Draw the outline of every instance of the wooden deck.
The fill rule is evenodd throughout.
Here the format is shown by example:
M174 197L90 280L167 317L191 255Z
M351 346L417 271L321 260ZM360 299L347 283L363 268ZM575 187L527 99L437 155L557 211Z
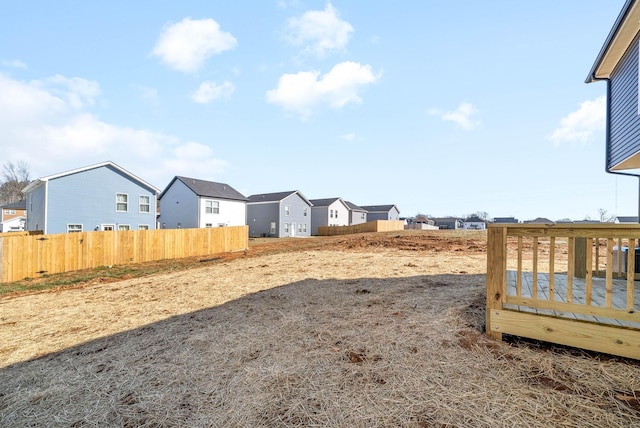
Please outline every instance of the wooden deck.
M638 314L638 322L608 318L570 312L511 304L504 304L504 309L509 309L541 315L547 315L565 319L585 321L622 327L628 327L640 329L640 292L639 281L635 281L633 307ZM627 279L613 279L612 308L624 310L627 308ZM600 307L606 307L606 282L605 278L592 277L591 306ZM567 282L567 273L554 273L554 301L568 303ZM573 277L572 286L572 303L586 305L586 283L584 279ZM549 274L545 273L537 273L537 298L549 300L549 291L550 287ZM522 297L533 298L533 272L522 272ZM516 296L517 271L507 271L507 296Z

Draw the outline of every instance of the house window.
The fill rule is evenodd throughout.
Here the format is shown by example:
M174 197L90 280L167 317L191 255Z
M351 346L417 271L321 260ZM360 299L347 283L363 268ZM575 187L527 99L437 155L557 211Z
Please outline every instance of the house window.
M149 225L138 225L138 230L149 230Z
M289 229L290 225L289 223L284 223L284 233L287 234L289 233Z
M338 210L335 210L335 218L338 218Z
M205 202L205 213L208 214L219 214L219 201L214 201L208 200L206 201Z
M365 215L363 212L361 215L361 219L364 220L365 219Z
M148 196L139 196L139 212L142 213L149 213L150 211L150 197Z
M12 210L8 209L4 211L5 214L10 215L15 215L15 210Z
M307 231L307 224L305 223L301 225L303 226L303 228L302 232L306 233Z
M275 234L276 232L276 222L271 222L270 229L270 234Z
M126 224L121 224L119 225L118 226L118 231L123 231L130 230L130 225Z
M307 216L307 209L308 211L307 207L305 207L303 212L303 216Z
M67 232L72 233L77 232L81 232L83 231L83 227L82 224L68 224L67 227Z
M333 210L330 210L330 218L333 218Z
M205 226L206 228L210 228L213 227L212 224L213 223L206 223Z
M290 207L289 205L285 205L284 210L285 216L289 216L290 214Z
M119 212L127 212L128 210L128 195L123 193L117 193L116 196L116 211Z

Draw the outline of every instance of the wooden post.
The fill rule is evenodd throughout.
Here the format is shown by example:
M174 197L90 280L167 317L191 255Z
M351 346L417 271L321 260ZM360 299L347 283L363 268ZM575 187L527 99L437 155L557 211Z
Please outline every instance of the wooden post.
M491 311L496 310L502 310L502 305L505 298L506 286L506 262L507 240L507 227L492 227L490 226L487 233L487 264L486 287L486 332L489 337L498 340L502 340L502 333L494 329L491 322Z
M574 240L574 275L578 278L586 278L587 265L586 250L587 239L583 237L575 237Z

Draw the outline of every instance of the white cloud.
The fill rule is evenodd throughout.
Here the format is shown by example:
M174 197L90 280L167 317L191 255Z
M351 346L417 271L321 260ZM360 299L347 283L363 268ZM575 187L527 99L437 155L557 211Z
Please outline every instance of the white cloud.
M158 57L169 67L187 73L197 71L210 56L236 48L237 40L228 32L221 31L219 24L212 19L193 20L188 17L179 22L165 27L150 55Z
M465 130L470 130L474 129L480 125L480 122L471 118L479 111L470 103L465 103L460 104L456 110L449 112L443 112L437 109L429 109L428 114L439 116L442 120L451 121L457 124Z
M286 110L299 114L304 118L308 118L312 113L315 107L325 104L335 109L339 109L349 103L360 103L362 100L358 94L358 90L365 85L376 82L380 77L380 73L374 74L370 65L362 65L358 63L347 61L335 65L329 72L321 76L318 71L300 72L293 74L285 74L280 77L277 88L268 91L266 95L268 102L282 106Z
M296 46L304 46L303 52L315 55L319 57L324 57L328 51L340 49L344 48L348 43L350 35L354 30L351 24L346 21L341 20L337 12L329 2L323 11L307 11L300 17L290 18L288 22L288 29L287 40L292 44Z
M592 139L595 134L604 131L606 123L606 101L605 96L601 96L595 99L583 102L578 109L561 119L559 127L555 129L549 138L557 145L563 142L578 142L585 143Z
M192 100L197 103L205 104L221 98L229 98L235 90L233 83L226 81L219 85L214 82L208 81L204 81L192 95Z
M27 65L23 62L19 60L14 59L12 60L2 60L0 63L2 66L21 69L28 69Z
M211 148L199 142L183 141L177 137L150 130L119 126L104 122L86 110L97 87L97 83L57 76L39 81L25 82L14 80L0 73L0 93L6 96L0 97L0 141L11 142L3 147L3 159L15 161L23 161L30 166L34 178L111 160L147 181L161 188L175 175L190 175L205 179L213 179L212 174L217 175L224 173L228 167L227 161L216 159ZM78 97L70 96L70 92Z

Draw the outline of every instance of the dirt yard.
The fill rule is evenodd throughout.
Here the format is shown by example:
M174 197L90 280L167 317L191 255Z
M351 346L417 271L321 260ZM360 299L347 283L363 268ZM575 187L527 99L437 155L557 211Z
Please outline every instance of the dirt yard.
M351 427L516 426L609 427L640 426L640 366L637 362L594 353L516 340L494 342L483 336L486 257L486 235L482 232L409 232L314 238L252 240L248 251L186 262L180 270L133 279L96 280L70 288L8 296L0 300L0 426L197 426L234 427L309 426Z

